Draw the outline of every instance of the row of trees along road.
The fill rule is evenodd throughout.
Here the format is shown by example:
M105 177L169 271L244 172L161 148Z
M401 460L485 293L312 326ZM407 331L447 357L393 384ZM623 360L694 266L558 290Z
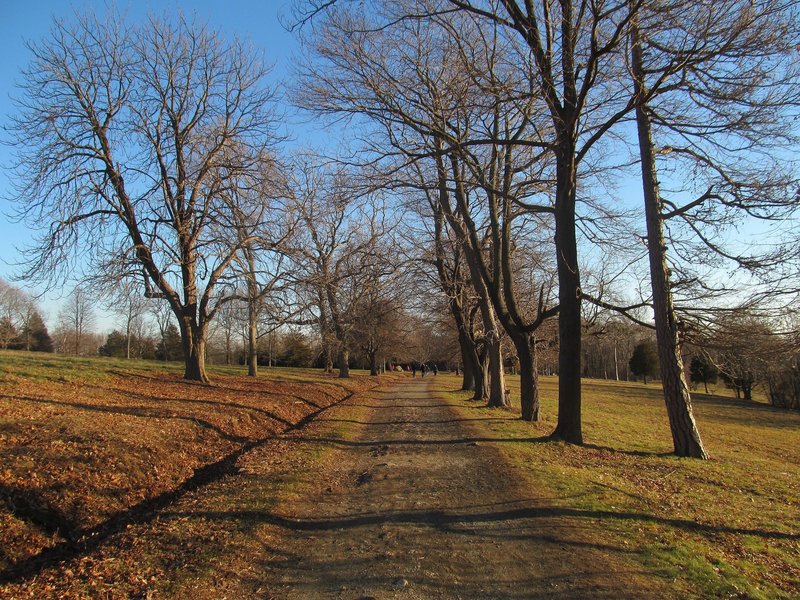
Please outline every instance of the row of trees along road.
M343 1L300 3L298 13L314 56L306 63L300 101L307 109L337 117L348 116L367 128L365 148L369 161L382 162L389 177L426 192L436 235L445 221L460 252L482 314L486 339L496 335L492 319L498 319L514 342L521 362L523 419L538 419L534 331L556 312L559 318L559 415L555 434L574 443L582 442L580 389L582 301L627 313L638 306L613 305L582 288L578 250L581 230L589 242L599 239L612 210L585 191L629 159L618 155L627 146L637 148L645 202L646 244L652 294L645 300L654 310L659 360L675 452L682 456L707 457L694 421L680 353L679 322L674 304L670 264L690 245L701 249L748 269L767 265L769 260L725 248L714 234L744 217L782 219L798 207L791 177L783 171L777 146L796 142L791 124L797 85L795 41L798 23L793 5L782 2L591 2L428 0L359 4ZM523 308L512 269L517 231L553 238L557 291L555 302L546 292L546 278L535 302ZM658 170L680 168L681 177L667 199L659 191ZM457 305L460 294L452 288L451 271L443 285ZM673 242L677 255L667 255L667 241Z
M273 98L276 91L265 82L268 71L255 50L238 41L226 42L205 25L190 21L152 18L134 27L113 13L101 21L95 16L79 16L72 22L55 22L50 39L29 45L34 59L24 74L18 113L12 129L18 151L19 216L32 224L44 224L23 276L55 285L81 271L87 284L130 307L127 338L137 310L136 291L166 302L178 323L184 352L186 378L206 382L205 353L211 322L232 303L245 302L248 308L249 374L257 375L258 322L317 324L330 351L343 357L341 376L346 376L351 332L368 303L392 303L376 287L396 270L386 258L392 225L375 194L362 201L364 192L341 184L354 175L326 169L303 156L281 162L275 157L279 122ZM376 362L377 346L370 350Z
M699 266L726 263L745 270L768 266L781 257L749 254L721 243L719 233L745 218L789 219L798 205L790 166L775 146L796 144L792 120L797 84L794 41L798 24L793 4L775 0L663 3L649 0L563 1L404 0L393 2L297 1L298 26L309 50L293 95L310 112L349 120L364 157L361 166L305 157L281 158L274 88L266 83L267 69L255 50L181 17L131 25L114 14L55 22L49 39L29 45L34 59L24 74L12 134L17 148L18 216L42 227L23 276L55 284L78 272L98 289L131 288L163 302L178 320L187 378L206 382L205 351L211 323L235 303L247 304L250 375L256 375L258 334L283 323L317 326L330 360L338 356L340 376L347 376L348 355L359 338L374 364L391 340L386 327L403 319L414 269L399 269L400 263L431 266L456 327L466 387L493 406L506 403L501 337L509 337L519 361L523 419L539 419L537 352L549 343L544 332L557 315L559 387L557 437L581 444L581 382L582 335L589 305L641 322L641 308L653 308L664 394L677 455L706 457L693 417L679 349L681 325L704 313L688 310L715 287ZM648 260L650 289L638 299L612 290L614 280L583 278L579 250L635 265ZM640 164L646 209L631 216L602 190ZM658 172L667 169L672 175L666 195L658 187Z

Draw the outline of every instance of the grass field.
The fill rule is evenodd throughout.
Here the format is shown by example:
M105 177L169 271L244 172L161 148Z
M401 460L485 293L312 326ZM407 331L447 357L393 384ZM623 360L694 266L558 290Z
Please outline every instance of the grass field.
M602 526L604 539L597 542L611 545L608 551L629 553L647 569L672 582L686 597L757 598L800 598L800 414L725 396L695 394L694 407L700 431L712 460L702 461L672 457L671 437L659 385L585 380L583 387L584 448L548 440L556 419L557 379L542 377L541 384L544 421L530 425L515 418L497 419L497 412L475 405L464 392L454 392L458 379L449 375L437 381L444 394L458 401L462 414L487 418L479 424L535 489L546 492L565 513ZM519 378L508 377L513 399L519 399Z
M674 458L660 386L584 380L584 447L575 447L548 438L555 425L557 380L542 377L543 422L520 422L515 411L491 410L469 401L453 375L439 374L434 383L482 433L482 438L500 449L519 477L571 522L577 522L598 547L632 558L643 570L673 584L679 597L792 598L800 587L800 414L720 395L695 395L695 412L711 461ZM242 453L257 446L261 457L292 450L293 444L258 445L329 405L376 385L376 379L361 375L345 381L313 370L263 369L257 381L244 376L241 367L211 367L212 386L181 382L181 365L102 359L82 359L0 351L0 573L15 573L34 558L63 547L91 547L92 540L113 531L150 532L149 522L135 516L167 505L183 491L231 471L266 468ZM285 499L310 479L325 456L276 456L257 497L242 499L235 487L205 499L216 504L235 500L261 510L269 495ZM149 554L142 550L118 552L106 546L103 561L71 562L62 569L48 570L49 578L71 579L64 589L87 590L102 578L102 569L127 573L126 561L152 555L153 574L166 569L160 540ZM172 554L214 551L196 544L196 539L239 538L214 523L203 523L203 531L176 531ZM160 588L166 592L183 577L180 564L171 565ZM249 540L241 547L242 565L254 550ZM153 586L147 580L129 582L129 591ZM518 378L508 377L513 399L518 399ZM146 565L129 569L133 577L150 568ZM348 437L352 432L337 429L330 435ZM32 590L42 591L42 574Z
M376 380L361 375L345 381L310 370L290 369L263 369L257 381L244 376L242 367L210 367L211 386L182 382L182 365L105 359L80 359L32 353L0 352L0 572L24 563L44 550L80 542L99 533L102 528L131 519L137 511L157 507L160 498L165 502L190 481L211 478L234 465L234 454L300 422L303 418L355 392L374 386Z

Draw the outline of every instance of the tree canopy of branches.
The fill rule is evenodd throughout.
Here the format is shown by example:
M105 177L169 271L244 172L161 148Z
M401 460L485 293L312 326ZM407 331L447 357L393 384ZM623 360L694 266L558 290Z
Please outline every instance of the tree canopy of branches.
M796 106L797 71L793 57L798 22L793 2L728 0L720 3L629 1L407 0L391 4L369 3L369 11L344 0L321 2L301 2L296 16L314 27L314 48L324 67L311 63L302 104L319 112L370 121L385 130L377 138L369 127L363 141L367 156L393 160L393 178L412 163L422 177L409 184L457 200L445 215L454 232L460 232L473 283L490 291L495 312L523 357L528 336L545 315L559 312L559 415L555 434L571 442L582 442L580 393L582 301L627 313L649 303L654 309L665 400L677 455L706 458L693 416L680 353L680 322L671 296L675 285L710 291L714 284L690 274L700 256L716 267L722 259L747 268L774 265L787 251L757 256L724 247L715 236L746 218L787 219L799 205L776 148L782 143L795 144L794 127L785 119ZM582 279L578 250L580 241L600 242L603 224L614 214L609 201L597 201L589 184L626 166L607 149L620 149L620 140L640 149L652 295L629 306L612 305L591 294ZM539 294L539 315L518 310L514 279L507 275L519 233L547 220L552 220L559 302L546 308ZM659 194L656 161L673 166L679 183L667 198ZM673 281L665 241L674 243L684 267ZM487 198L483 204L473 202L476 191ZM513 229L521 214L529 224ZM636 121L638 136L631 136L630 121Z
M274 92L263 84L268 70L253 50L238 41L227 42L203 24L181 18L169 19L151 18L142 25L131 25L112 12L104 17L78 15L71 21L55 21L48 39L29 45L34 59L23 75L17 113L12 130L17 145L18 215L40 231L24 275L52 282L65 280L76 268L88 278L106 284L124 277L137 278L148 296L165 299L179 323L185 362L185 378L207 382L204 364L207 327L225 298L213 292L248 239L229 235L231 207L224 193L238 178L255 174L266 151L275 140Z
M301 303L312 316L307 320L318 325L325 354L326 370L332 370L334 354L337 358L340 377L348 377L354 330L365 304L373 304L369 310L380 310L381 282L395 271L391 256L392 219L376 195L361 195L352 174L337 166L322 164L309 156L300 156L296 162L291 183L291 202L298 219L298 227L288 244L294 282L297 287Z

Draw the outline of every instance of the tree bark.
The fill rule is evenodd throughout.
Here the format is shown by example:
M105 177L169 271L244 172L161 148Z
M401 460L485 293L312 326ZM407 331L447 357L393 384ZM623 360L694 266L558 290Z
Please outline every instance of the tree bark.
M461 351L463 369L462 378L462 385L461 390L466 391L474 391L476 388L476 379L475 374L478 368L478 355L473 341L467 337L466 332L459 331L459 340Z
M349 378L350 374L349 367L349 349L342 347L339 352L339 378Z
M487 345L489 376L489 399L487 403L489 407L505 407L509 405L508 401L505 394L505 385L504 368L499 334L496 328L486 332L487 341Z
M520 383L521 418L526 421L540 421L540 403L538 383L538 374L536 368L536 356L531 345L531 338L529 334L520 333L511 337L516 349L519 361Z
M646 108L647 91L645 84L638 28L634 21L631 31L632 64L635 92L639 100L636 107L636 116L647 229L648 250L659 361L664 395L676 455L704 459L709 458L703 446L693 415L689 390L686 382L681 354L678 325L673 306L667 261L661 207L650 121Z
M489 368L489 360L485 345L478 354L478 359L477 368L475 371L475 389L472 400L480 402L488 402L490 397L489 388L490 373Z
M377 351L368 351L370 362L370 376L378 376L379 372L378 368L377 355Z
M257 340L257 309L256 302L251 298L248 302L248 376L253 377L258 377L258 363Z
M198 326L194 323L194 319L190 315L184 314L179 321L184 356L185 366L184 379L204 383L210 383L205 368L205 342Z
M130 361L131 355L131 323L130 312L128 318L126 322L126 359Z
M558 423L553 435L571 443L582 444L581 405L581 290L577 256L575 213L576 188L575 145L570 132L562 131L557 166L557 183L555 213L555 239L559 288L559 359Z

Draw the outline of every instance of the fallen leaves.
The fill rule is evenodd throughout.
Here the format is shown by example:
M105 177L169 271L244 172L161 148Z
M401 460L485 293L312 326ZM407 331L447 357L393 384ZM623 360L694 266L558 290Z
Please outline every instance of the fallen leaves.
M0 572L25 563L44 550L74 538L145 500L173 491L199 468L218 460L248 443L281 432L319 408L328 406L357 390L374 386L367 377L341 382L317 373L305 373L302 381L287 373L253 379L247 377L215 374L213 386L188 385L177 374L155 368L97 374L98 367L83 379L75 370L64 378L60 364L36 364L34 356L25 367L36 372L36 377L16 377L7 364L0 388ZM89 561L83 561L46 584L70 595L59 578L89 578L100 590L110 575ZM143 594L144 584L138 579L127 588L131 595ZM85 367L75 362L76 371ZM0 353L0 364L7 356Z

